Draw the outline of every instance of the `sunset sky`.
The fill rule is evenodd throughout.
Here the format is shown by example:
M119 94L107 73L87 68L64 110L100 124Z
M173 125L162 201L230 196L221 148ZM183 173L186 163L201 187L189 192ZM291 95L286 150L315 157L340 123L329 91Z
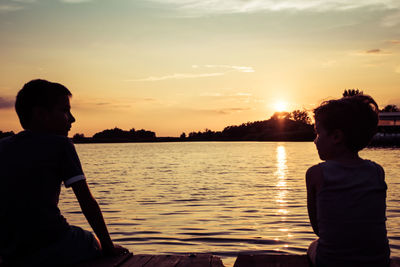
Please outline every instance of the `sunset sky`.
M286 110L311 109L323 100L340 97L345 88L358 88L373 96L381 108L388 104L400 105L400 0L85 0L0 0L0 130L17 132L21 130L13 105L16 92L29 80L39 78L62 83L72 91L72 111L76 118L70 134L83 133L88 137L104 129L117 127L127 130L134 128L155 131L158 136L178 136L182 133L206 129L221 130L226 126L267 119L276 111L278 102L286 103Z

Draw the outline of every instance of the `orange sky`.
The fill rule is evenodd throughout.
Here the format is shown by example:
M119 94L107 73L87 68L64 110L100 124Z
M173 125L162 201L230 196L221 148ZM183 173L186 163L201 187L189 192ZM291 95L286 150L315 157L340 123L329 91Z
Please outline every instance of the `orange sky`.
M276 102L286 102L288 111L301 108L311 109L323 100L340 97L345 88L358 88L373 96L381 107L390 104L400 105L400 2L396 0L341 1L295 0L265 1L258 0L240 1L142 0L138 1L64 0L55 1L37 0L9 0L0 2L0 118L0 131L21 130L12 106L17 91L30 79L41 78L62 83L73 92L72 111L77 120L69 134L84 133L87 137L106 128L143 129L155 131L158 136L178 136L182 133L206 129L221 130L226 126L252 121L268 119L276 109Z

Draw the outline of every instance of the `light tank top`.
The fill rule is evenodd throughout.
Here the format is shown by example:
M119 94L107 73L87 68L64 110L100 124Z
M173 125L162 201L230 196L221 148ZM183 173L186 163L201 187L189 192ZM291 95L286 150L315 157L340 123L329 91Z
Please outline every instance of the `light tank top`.
M329 160L320 164L323 176L323 185L317 196L317 219L320 237L317 249L317 266L388 266L390 254L386 228L386 193L387 187L383 175L380 171L377 164L368 160L364 160L359 164L350 166Z

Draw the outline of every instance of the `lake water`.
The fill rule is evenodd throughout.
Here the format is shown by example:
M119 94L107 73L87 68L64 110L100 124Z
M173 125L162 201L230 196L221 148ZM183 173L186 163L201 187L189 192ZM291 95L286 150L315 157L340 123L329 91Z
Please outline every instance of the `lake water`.
M309 223L306 205L306 194L304 176L308 167L320 162L313 142L186 142L182 143L80 144L76 145L82 164L93 194L99 202L113 240L129 249L136 254L175 254L195 252L209 252L222 257L225 266L232 266L238 253L281 253L304 254L310 242L316 238ZM381 148L363 150L360 156L376 161L385 168L388 187L387 212L387 227L393 257L400 257L400 149ZM90 229L71 190L63 188L60 200L60 208L69 223Z

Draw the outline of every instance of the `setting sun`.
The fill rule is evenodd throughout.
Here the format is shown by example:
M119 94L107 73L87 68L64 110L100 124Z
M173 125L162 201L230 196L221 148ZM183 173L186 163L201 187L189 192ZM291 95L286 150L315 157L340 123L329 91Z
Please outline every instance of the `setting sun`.
M286 102L278 101L276 102L275 102L273 106L275 111L282 112L282 111L286 111L287 107L288 106Z

